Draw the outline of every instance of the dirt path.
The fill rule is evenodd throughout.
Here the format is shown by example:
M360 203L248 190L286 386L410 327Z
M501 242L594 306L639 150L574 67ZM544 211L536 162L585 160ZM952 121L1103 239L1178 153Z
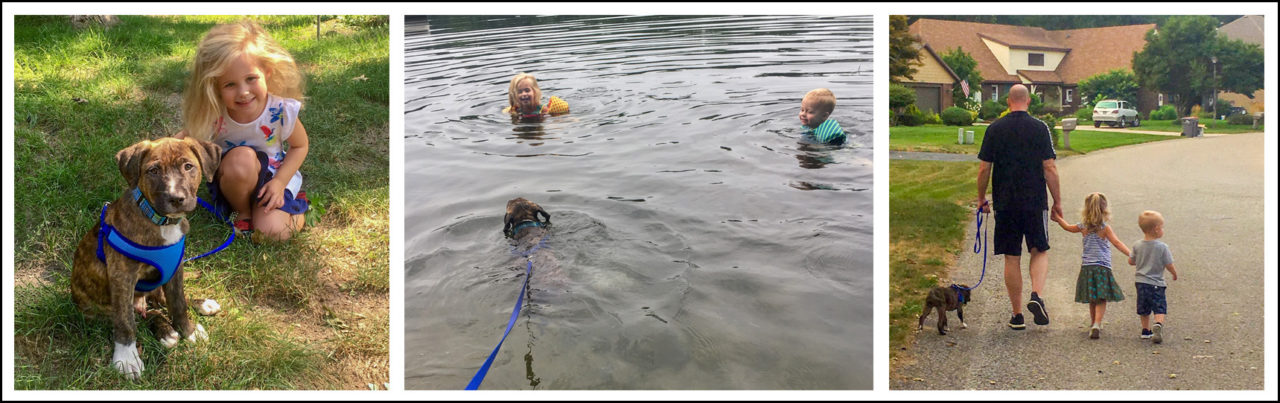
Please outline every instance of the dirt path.
M911 357L897 368L889 382L892 389L1062 389L1085 390L1116 389L1181 389L1256 390L1264 388L1264 183L1264 135L1259 133L1152 143L1103 150L1059 161L1064 210L1069 222L1077 222L1084 197L1095 190L1106 194L1112 203L1113 225L1120 239L1130 245L1142 238L1136 217L1146 208L1162 212L1166 219L1164 241L1170 245L1180 277L1175 283L1166 275L1169 312L1163 345L1138 338L1141 328L1135 311L1133 269L1113 247L1116 278L1124 288L1126 300L1108 305L1100 340L1088 340L1088 306L1072 301L1080 262L1081 238L1050 223L1049 275L1044 296L1052 323L1036 327L1027 315L1027 330L1014 332L1005 325L1012 313L1002 279L1003 256L989 256L986 277L966 309L969 328L960 330L952 311L952 332L943 337L929 331L933 318L909 348ZM965 251L952 275L954 281L972 283L981 275L981 256ZM1023 253L1024 301L1031 289Z

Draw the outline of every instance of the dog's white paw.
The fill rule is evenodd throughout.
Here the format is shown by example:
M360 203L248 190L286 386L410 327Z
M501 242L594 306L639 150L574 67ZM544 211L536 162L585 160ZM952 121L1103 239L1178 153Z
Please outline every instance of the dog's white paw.
M170 331L168 334L160 338L159 342L160 341L164 347L168 348L172 348L177 345L181 338L180 334L176 331Z
M112 365L119 371L128 378L134 380L138 380L145 369L135 342L126 345L115 342L112 360Z
M203 316L211 316L215 315L220 312L220 306L215 300L211 299L205 299L195 307L199 314Z
M967 329L967 327L968 327L966 323L962 322L962 327L963 329Z
M205 330L201 324L197 324L195 331L190 334L186 339L189 342L206 341L208 340L208 336Z

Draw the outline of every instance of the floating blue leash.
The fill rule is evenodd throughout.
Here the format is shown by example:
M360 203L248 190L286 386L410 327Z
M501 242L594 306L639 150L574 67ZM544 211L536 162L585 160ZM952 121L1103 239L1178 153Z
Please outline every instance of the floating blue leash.
M973 249L974 254L983 253L983 269L978 283L971 287L964 287L957 284L952 284L951 288L959 290L971 290L978 287L982 282L985 277L985 273L987 265L987 255L986 253L988 242L984 241L986 232L983 229L984 215L989 213L984 213L982 208L990 204L984 200L984 204L980 206L975 213L976 228L975 235L975 241ZM961 299L963 303L963 296L957 294Z
M469 383L465 390L477 390L484 378L502 344L506 339L516 320L523 304L523 298L528 289L528 284L533 268L531 260L527 260L526 271L526 275L514 308L503 336L497 345ZM528 251L523 253L523 257L527 257L543 246L548 236L544 234L544 237L532 248ZM512 253L515 253L514 248Z

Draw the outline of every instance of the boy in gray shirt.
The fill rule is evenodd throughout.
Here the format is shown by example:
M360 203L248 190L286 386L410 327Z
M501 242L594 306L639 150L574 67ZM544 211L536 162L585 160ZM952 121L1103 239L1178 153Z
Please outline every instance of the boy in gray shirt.
M1139 225L1145 235L1143 240L1134 244L1129 263L1136 266L1137 312L1141 319L1142 329L1141 338L1150 339L1157 344L1162 342L1162 330L1167 308L1165 294L1166 284L1162 274L1167 269L1172 275L1172 280L1176 281L1178 277L1168 245L1158 240L1163 236L1163 217L1159 212L1147 210L1140 214ZM1155 325L1150 327L1150 315L1154 313Z

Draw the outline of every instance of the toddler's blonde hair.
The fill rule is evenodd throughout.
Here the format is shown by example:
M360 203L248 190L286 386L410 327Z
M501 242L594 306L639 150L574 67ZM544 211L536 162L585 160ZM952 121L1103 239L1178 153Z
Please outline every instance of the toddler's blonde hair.
M1142 212L1139 217L1138 223L1144 234L1151 234L1157 226L1163 224L1164 220L1162 214L1158 212L1150 210Z
M812 98L817 102L817 106L822 109L825 113L829 114L833 112L836 104L836 99L833 93L828 89L824 88L820 88L809 91L802 100Z
M1096 192L1086 196L1084 207L1081 212L1082 218L1082 223L1087 233L1095 233L1100 230L1105 222L1111 219L1106 195Z
M541 103L541 92L536 79L532 74L521 72L512 78L510 82L508 95L509 101L509 108L512 113L518 112L517 103L517 87L521 81L527 79L531 81L534 99Z
M242 21L237 23L223 24L214 27L205 36L198 45L189 80L183 95L183 104L182 108L184 129L188 135L207 141L211 140L216 122L225 111L217 86L217 78L222 75L228 63L244 55L250 55L264 72L268 92L274 95L303 101L303 78L291 54L273 40L267 32L253 21Z

